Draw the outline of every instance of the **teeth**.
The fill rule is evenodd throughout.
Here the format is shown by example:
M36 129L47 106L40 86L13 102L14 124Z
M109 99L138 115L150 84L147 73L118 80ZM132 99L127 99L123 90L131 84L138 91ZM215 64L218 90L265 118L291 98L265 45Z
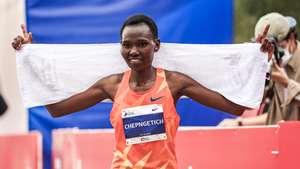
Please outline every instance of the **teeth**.
M129 58L129 60L142 60L139 58Z

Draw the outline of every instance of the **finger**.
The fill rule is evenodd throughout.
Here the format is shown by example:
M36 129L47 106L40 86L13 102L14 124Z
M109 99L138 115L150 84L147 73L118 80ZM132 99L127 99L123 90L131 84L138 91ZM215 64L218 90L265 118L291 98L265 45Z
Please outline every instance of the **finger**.
M23 24L21 24L21 26L22 32L24 37L28 36L27 29L26 31L26 26Z
M262 35L260 33L256 39L256 42L259 43L263 42L262 41Z
M264 52L269 52L269 50L268 50L270 46L270 44L268 40L269 39L264 39L263 43L264 45Z
M273 52L269 53L268 54L268 62L272 59L273 53Z
M265 47L265 43L261 43L260 51L263 52Z
M21 39L17 37L16 37L14 41L17 46L19 43L21 43Z
M18 43L22 43L24 40L25 39L21 36L17 36L17 41Z
M17 38L18 39L24 39L22 36L18 35Z
M22 47L22 43L20 43L18 47L18 49L21 49Z
M16 47L15 42L12 42L11 44L14 49L16 49Z
M271 48L271 52L274 53L275 47L272 43Z
M22 39L24 38L18 37L14 38L17 39L12 43L14 43L14 47L15 49L19 49L19 46L22 45Z
M12 44L14 49L17 50L19 50L19 46L15 43L13 44Z
M268 52L269 53L271 49L272 43L271 45L268 41L266 44L266 52Z
M274 45L272 44L270 44L269 53L274 53Z
M262 36L263 36L264 39L266 37L270 27L270 24L268 24L265 28Z
M19 50L19 45L18 44L14 44L14 46L13 46L15 50Z
M262 52L266 52L267 51L266 48L267 44L267 40L265 38L262 43L261 48L260 48Z
M274 51L274 47L275 46L271 45L268 51L268 60L269 62L272 58Z
M33 40L32 36L32 32L29 32L29 42L32 43L32 38Z

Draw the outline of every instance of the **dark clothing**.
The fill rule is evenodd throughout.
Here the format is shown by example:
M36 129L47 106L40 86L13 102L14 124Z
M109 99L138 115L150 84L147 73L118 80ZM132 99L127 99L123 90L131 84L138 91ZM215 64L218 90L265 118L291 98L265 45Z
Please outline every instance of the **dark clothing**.
M0 93L0 115L4 114L7 109L7 105L4 99Z

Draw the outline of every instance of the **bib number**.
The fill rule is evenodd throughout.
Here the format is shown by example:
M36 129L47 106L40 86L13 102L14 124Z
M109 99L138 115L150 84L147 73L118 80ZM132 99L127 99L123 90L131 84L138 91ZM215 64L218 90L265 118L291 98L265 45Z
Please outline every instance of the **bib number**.
M163 110L162 105L156 104L152 104L150 105L140 106L128 108L122 110L122 114L123 126L125 134L126 142L127 145L144 143L147 142L157 141L162 140L166 140L167 138L166 134L165 129L163 114Z

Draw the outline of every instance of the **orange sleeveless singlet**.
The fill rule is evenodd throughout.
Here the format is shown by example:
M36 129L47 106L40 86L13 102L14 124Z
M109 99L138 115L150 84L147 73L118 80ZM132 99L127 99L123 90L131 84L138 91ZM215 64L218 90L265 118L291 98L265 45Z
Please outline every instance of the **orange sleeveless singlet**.
M175 137L179 122L180 119L176 111L172 95L168 87L164 69L156 68L156 79L154 85L148 90L144 92L135 92L130 89L129 84L129 80L131 72L130 70L125 72L116 94L112 110L110 116L111 123L115 130L115 144L114 155L111 169L178 169L175 151ZM135 144L126 144L127 142L125 134L124 123L122 113L124 109L141 106L147 106L150 105L160 105L163 111L161 115L163 119L157 122L163 122L162 127L164 128L166 139L156 141L146 142ZM139 127L139 125L148 124L146 125L156 124L155 121L143 121L143 123L136 123L125 126L126 129L130 126L135 129Z

